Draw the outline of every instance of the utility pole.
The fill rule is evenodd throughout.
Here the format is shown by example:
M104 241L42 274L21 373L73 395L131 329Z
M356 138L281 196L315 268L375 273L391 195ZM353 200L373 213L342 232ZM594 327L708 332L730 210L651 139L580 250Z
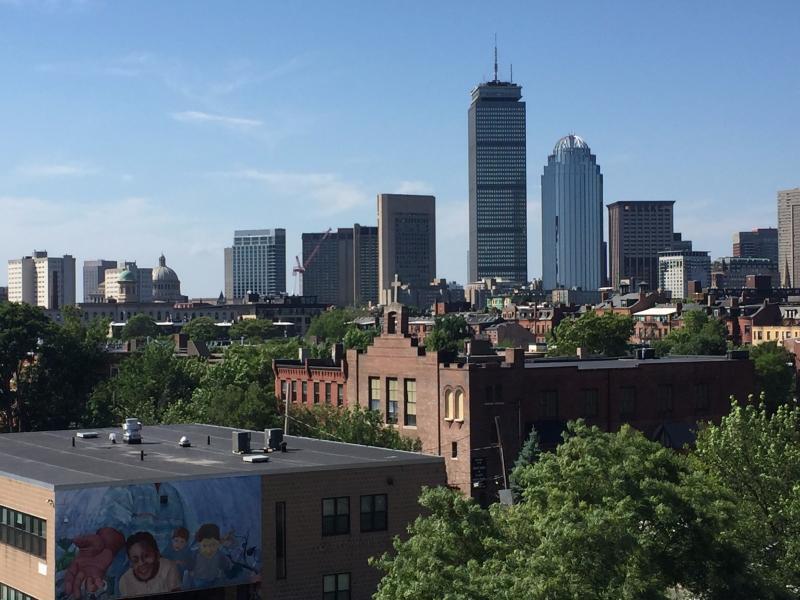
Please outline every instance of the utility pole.
M284 435L288 435L289 415L289 391L287 388L287 393L285 394L284 403L285 412L284 423Z
M503 485L504 489L508 489L508 484L507 477L505 460L500 427L500 418L498 414L495 418L495 424L497 435L499 452L500 452L501 465L503 478Z

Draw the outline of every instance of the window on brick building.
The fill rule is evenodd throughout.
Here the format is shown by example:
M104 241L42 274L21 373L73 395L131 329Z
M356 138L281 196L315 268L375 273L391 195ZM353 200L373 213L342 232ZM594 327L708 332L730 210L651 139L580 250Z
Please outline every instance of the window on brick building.
M704 383L699 383L694 386L695 398L695 408L697 412L706 412L710 407L710 393L708 384Z
M276 560L276 579L285 579L287 575L286 568L286 506L285 502L276 502L275 520L276 542L275 554Z
M598 389L594 388L582 390L583 400L584 417L596 417L599 413L599 394Z
M0 582L0 600L36 600L35 598L11 587L4 584Z
M670 384L663 384L658 386L657 393L657 405L659 414L664 415L670 415L673 411L673 386Z
M285 401L288 397L288 381L284 380L282 381L281 382L281 400Z
M325 385L325 402L326 404L330 404L332 399L331 384L330 382L326 382Z
M404 380L405 390L404 422L406 426L416 426L416 417L417 413L416 408L417 404L416 397L416 381L413 379L408 379Z
M361 532L383 531L387 530L388 514L388 499L386 494L379 494L375 495L365 495L360 497L360 514Z
M314 382L313 385L313 403L315 404L319 404L320 400L320 395L319 382Z
M380 379L377 377L369 377L369 410L380 412L381 408Z
M633 387L620 387L620 418L629 418L635 415L636 401L636 389Z
M464 417L464 394L463 390L459 389L455 391L454 414L454 419L458 421L463 421Z
M307 403L307 399L308 385L307 381L302 381L301 384L301 393L302 403Z
M291 401L294 403L298 402L297 401L297 381L292 380L291 385Z
M46 520L8 508L0 506L0 543L11 546L38 557L46 558Z
M350 600L350 573L340 573L339 574L325 575L323 578L323 600Z
M350 529L349 522L349 496L341 497L323 498L322 503L322 535L326 536L348 534Z
M398 417L398 380L395 378L387 378L387 403L386 422L392 424L396 424Z
M342 384L338 384L337 387L337 405L339 406L343 406L344 400L344 385Z
M457 441L453 441L452 443L451 441L451 458L456 459L457 459L458 455L458 443Z
M558 392L555 390L549 390L541 392L540 405L541 418L552 419L557 419L559 414L558 397Z
M449 389L445 391L445 409L444 411L445 415L445 419L449 420L453 420L454 410L454 394L452 390Z

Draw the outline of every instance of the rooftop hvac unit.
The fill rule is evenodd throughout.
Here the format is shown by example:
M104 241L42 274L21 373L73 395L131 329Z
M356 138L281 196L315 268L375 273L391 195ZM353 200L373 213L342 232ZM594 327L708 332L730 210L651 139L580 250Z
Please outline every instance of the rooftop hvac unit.
M266 454L251 454L243 456L243 461L250 463L261 463L269 461L269 456Z
M283 439L283 430L279 428L269 428L264 430L265 439L264 444L264 449L275 450L279 450Z
M135 418L127 418L123 426L123 442L130 444L141 444L142 440L141 433L142 426L139 420Z
M247 454L250 452L250 445L251 433L247 431L234 431L232 434L232 453Z

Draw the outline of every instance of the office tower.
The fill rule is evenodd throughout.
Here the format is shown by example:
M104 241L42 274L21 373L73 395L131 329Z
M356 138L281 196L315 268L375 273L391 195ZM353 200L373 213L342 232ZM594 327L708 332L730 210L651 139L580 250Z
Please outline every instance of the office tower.
M48 257L47 251L35 251L32 256L28 256L8 261L8 301L13 302L23 302L28 304L40 306L47 309L58 309L64 306L76 304L76 287L75 258L68 254L61 257Z
M377 303L378 257L378 227L365 227L355 224L353 228L339 228L336 232L324 233L302 233L302 263L306 266L303 278L303 294L317 297L319 303L341 306L357 306Z
M603 177L595 157L584 140L577 135L569 134L557 142L541 177L542 209L542 237L543 287L549 289L580 287L585 290L597 290L601 284L601 260L603 237Z
M225 270L226 300L231 301L245 298L248 293L255 293L261 296L272 296L286 293L286 234L285 229L235 230L233 246L225 249Z
M673 209L674 201L620 201L608 205L611 287L618 288L622 279L634 278L639 283L646 282L650 290L658 287L658 253L672 249L673 237Z
M676 251L690 251L693 249L692 240L682 240L682 233L678 232L673 233L673 238L671 246L671 250Z
M386 293L391 294L393 281L396 275L399 282L418 289L429 285L436 275L436 247L435 200L434 196L389 194L378 194L378 226L379 282L383 302L387 300Z
M733 257L750 258L766 258L772 260L777 266L779 262L778 251L778 230L775 228L758 228L751 231L738 232L733 235Z
M142 302L153 302L153 268L140 268L135 261L122 261L117 263L116 267L104 270L104 280L98 291L98 296L102 296L104 301L114 300L121 303Z
M778 191L778 237L779 255L778 259L781 282L784 287L800 286L800 188Z
M747 287L747 276L768 276L772 285L776 287L779 285L779 277L777 261L773 261L768 258L754 257L735 257L724 257L716 260L712 263L711 278L711 287L717 288L738 289Z
M677 250L672 250L659 253L659 289L671 292L673 299L686 299L689 294L689 282L698 281L703 289L710 287L710 271L711 263L709 253L705 251Z
M526 128L526 106L521 100L521 85L498 80L496 50L494 79L479 85L471 91L471 103L468 113L469 230L468 279L473 283L485 277L502 278L521 283L527 282Z
M106 270L117 266L117 262L108 260L99 259L95 260L84 261L83 266L83 303L98 302L102 302L100 290L100 285L104 282Z
M8 288L4 286L0 288L0 303L8 301Z

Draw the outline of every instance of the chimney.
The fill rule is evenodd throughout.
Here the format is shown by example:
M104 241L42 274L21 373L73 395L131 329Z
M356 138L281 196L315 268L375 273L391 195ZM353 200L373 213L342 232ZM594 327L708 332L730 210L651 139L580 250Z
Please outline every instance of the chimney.
M338 365L342 362L344 355L344 347L342 343L336 343L332 345L331 353L331 357L334 364Z
M583 360L581 359L588 358L589 354L586 348L582 347L577 347L576 352L577 358Z
M524 365L524 349L520 348L506 348L504 352L504 359L505 363L516 367Z
M301 362L305 363L310 357L310 350L309 348L301 347L298 352L298 357Z

